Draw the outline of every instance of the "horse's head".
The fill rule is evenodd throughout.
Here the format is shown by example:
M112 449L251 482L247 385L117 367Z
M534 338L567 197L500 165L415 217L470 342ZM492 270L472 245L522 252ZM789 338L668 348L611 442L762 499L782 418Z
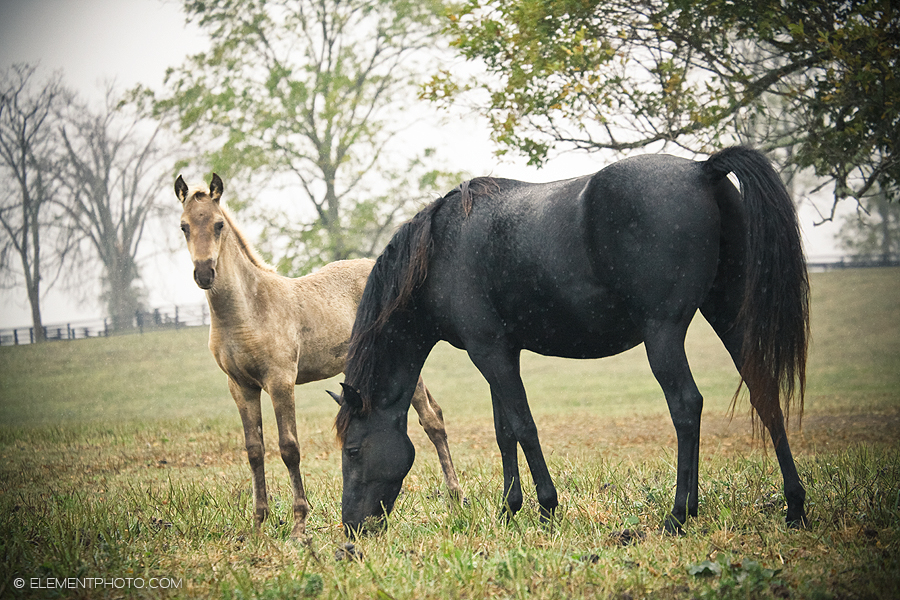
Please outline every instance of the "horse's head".
M383 518L390 513L399 494L405 477L412 466L415 456L415 449L407 434L408 405L403 411L393 407L364 411L359 393L351 387L344 385L343 395L336 398L342 406L341 417L343 421L338 427L342 443L342 472L343 478L342 519L347 536L352 536L383 527Z
M219 203L223 190L222 180L214 173L208 189L201 186L189 188L179 174L175 184L175 192L182 204L181 228L184 234L194 265L194 280L201 289L209 290L214 284L219 253L221 235L226 223L225 217Z

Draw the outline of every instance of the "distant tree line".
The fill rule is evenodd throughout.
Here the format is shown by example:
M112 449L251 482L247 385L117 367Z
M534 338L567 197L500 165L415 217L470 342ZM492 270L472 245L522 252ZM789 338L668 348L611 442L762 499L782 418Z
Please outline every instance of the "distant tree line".
M159 125L145 120L131 107L119 104L111 88L107 90L104 104L99 107L88 106L64 85L61 73L43 77L33 65L17 64L2 72L0 106L0 166L3 184L0 199L0 276L5 287L23 286L27 293L37 342L43 337L41 302L44 292L61 279L71 288L94 284L99 271L104 303L115 327L126 327L140 306L141 298L137 252L149 221L159 209L159 193L169 171L166 161L171 157L158 142Z

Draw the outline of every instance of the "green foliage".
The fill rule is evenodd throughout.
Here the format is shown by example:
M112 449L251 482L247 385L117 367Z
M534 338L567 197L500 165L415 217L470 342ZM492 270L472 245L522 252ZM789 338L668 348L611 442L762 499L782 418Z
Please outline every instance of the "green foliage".
M359 0L280 0L248 2L184 0L186 16L210 36L210 48L168 72L163 96L139 89L134 96L158 116L175 122L185 143L198 148L199 160L228 180L265 182L294 191L298 202L288 214L260 209L249 213L263 222L268 253L285 272L300 273L332 260L368 255L386 241L383 234L409 209L408 197L422 198L420 189L408 186L399 200L384 193L398 183L387 164L398 159L390 154L389 143L406 124L398 114L408 108L419 50L432 43L438 32L436 15L442 6L439 1L382 0L376 3ZM416 164L420 169L405 172L407 186L429 168ZM239 206L251 206L254 196L241 198ZM368 229L357 224L365 219L375 219Z
M694 0L654 0L639 3L610 0L520 0L513 2L471 0L457 4L448 16L448 30L459 53L468 60L482 62L487 72L464 80L447 71L434 76L424 95L449 106L467 97L489 118L495 142L526 155L532 164L541 164L555 143L576 148L626 150L670 142L697 152L708 152L731 142L747 140L766 149L787 148L787 162L835 180L835 198L865 196L876 183L896 197L900 172L896 144L900 121L900 14L890 1L810 2L804 0L741 2Z

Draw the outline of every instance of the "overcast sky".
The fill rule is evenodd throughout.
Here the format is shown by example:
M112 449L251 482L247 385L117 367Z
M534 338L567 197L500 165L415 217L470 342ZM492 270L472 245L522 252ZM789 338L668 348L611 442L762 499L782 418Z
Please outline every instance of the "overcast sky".
M169 0L0 0L0 70L18 62L38 63L45 74L58 69L62 71L65 83L82 96L101 98L104 81L114 81L121 90L139 83L160 89L166 68L181 64L186 55L201 51L206 43L197 30L186 25L180 2ZM456 123L446 131L447 139L430 142L466 149L448 154L458 157L459 162L446 167L477 175L490 174L534 181L546 181L584 174L603 167L598 156L568 155L555 159L539 172L521 163L500 162L491 155L486 129L475 123ZM150 305L203 302L204 297L191 280L191 268L187 256L165 257L144 265L145 280L151 292ZM69 297L57 290L49 294L42 306L43 320L48 325L104 316L102 307L96 304L79 306ZM833 239L836 226L814 228L815 212L809 205L801 208L801 218L808 254L812 257L836 254ZM24 287L6 292L0 291L0 328L31 325Z

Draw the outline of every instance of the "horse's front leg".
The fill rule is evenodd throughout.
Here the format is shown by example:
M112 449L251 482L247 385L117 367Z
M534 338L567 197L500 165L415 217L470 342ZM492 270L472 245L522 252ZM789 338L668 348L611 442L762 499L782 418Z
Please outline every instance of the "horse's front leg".
M512 515L522 507L522 492L518 468L516 442L520 445L527 460L536 489L542 521L549 521L558 505L558 496L543 455L536 426L529 408L525 391L519 372L519 352L510 348L482 353L470 351L470 357L490 384L494 415L496 437L502 456L506 505Z
M260 401L261 389L241 386L229 378L229 389L237 406L244 430L245 446L251 471L253 491L255 524L258 531L269 513L266 488L264 460L265 456L265 450L262 429L262 419Z
M521 508L523 504L523 495L521 485L521 478L519 473L517 440L510 426L506 421L499 399L492 393L493 414L496 440L501 454L501 458L504 482L502 512L509 521Z
M462 494L451 456L441 409L425 386L420 376L411 401L412 406L416 410L420 423L436 450L450 495L455 500L461 499Z
M684 341L687 327L685 323L665 322L651 329L644 340L651 369L664 392L677 437L677 468L675 500L671 514L664 524L665 530L670 533L678 533L688 516L696 517L698 512L698 486L700 427L703 399L692 377L684 349Z
M300 455L297 437L293 379L289 379L285 382L279 382L269 387L269 393L272 398L279 436L279 446L282 458L290 477L293 494L293 508L294 524L290 537L296 540L306 540L306 519L310 509L306 496L299 467L300 461Z

